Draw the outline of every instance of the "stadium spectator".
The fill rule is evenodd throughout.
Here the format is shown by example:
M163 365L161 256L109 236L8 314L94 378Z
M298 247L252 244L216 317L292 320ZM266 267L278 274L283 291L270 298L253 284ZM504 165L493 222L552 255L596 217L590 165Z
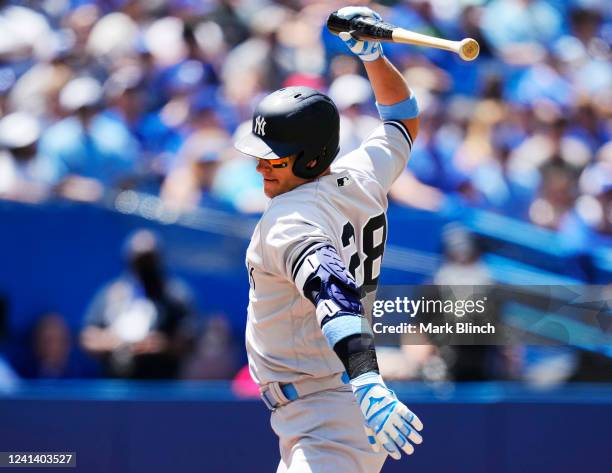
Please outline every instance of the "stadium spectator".
M38 153L38 142L41 130L38 120L33 116L25 112L16 112L0 119L0 198L28 202L38 202L46 198L50 192L49 176L50 172L50 162Z
M124 275L105 286L94 299L85 317L85 326L81 334L81 342L84 349L91 354L100 357L108 376L137 379L151 379L174 378L178 375L181 362L191 349L194 335L195 310L188 289L180 281L167 277L164 271L160 244L156 236L148 230L139 230L128 239L125 245L125 262L128 268Z
M61 314L51 312L43 315L37 320L31 334L31 358L21 371L25 378L50 379L58 379L81 378L85 376L77 359L71 335L65 319Z
M585 253L594 249L612 248L612 143L608 143L601 148L597 154L595 162L586 168L582 173L579 180L581 195L576 201L576 205L568 216L562 223L560 229L560 237L564 246L580 253Z
M228 147L229 136L221 129L194 132L185 143L181 149L175 168L170 172L163 183L161 191L161 197L166 204L179 211L188 211L205 204L214 204L216 199L211 195L217 170L223 153Z
M482 258L481 251L474 237L461 224L448 224L443 231L443 242L445 259L433 279L436 288L425 289L425 293L431 298L445 300L464 300L472 298L474 293L479 294L487 300L485 316L492 322L498 320L499 308L495 298L496 293L486 288L493 283L493 277L487 265ZM508 373L512 351L493 343L486 345L462 345L452 346L444 343L439 349L440 359L444 361L450 379L457 381L473 381L506 378Z
M433 278L433 283L437 285L480 285L482 286L491 284L493 279L489 269L481 257L481 252L475 239L466 228L459 224L449 224L444 228L443 233L444 259L440 267Z
M577 197L577 176L575 170L568 166L560 160L556 159L542 167L542 179L537 197L533 202L529 210L530 219L534 224L558 231L570 215Z
M135 172L138 158L138 145L126 126L115 118L103 112L103 90L101 84L93 77L81 77L71 80L60 92L60 104L70 115L45 131L40 141L41 153L51 159L53 169L52 179L57 183L61 182L63 194L69 197L86 200L97 200L101 195L105 186L118 186Z
M147 102L145 77L141 67L136 64L129 64L118 69L110 76L104 84L108 107L108 115L112 117L118 122L122 124L134 137L138 139L139 143L143 148L147 146L147 141L142 133L142 121L146 111Z
M528 220L528 210L536 192L540 177L538 170L516 168L510 160L513 138L502 129L493 132L492 141L493 145L491 151L493 157L473 170L472 181L475 187L482 195L484 200L483 207L490 210L512 217L523 220Z
M370 132L375 128L377 121L369 112L369 107L371 103L372 91L370 84L365 78L356 74L344 74L333 81L330 86L329 91L329 95L336 105L340 113L340 146L343 152L349 152L357 148Z

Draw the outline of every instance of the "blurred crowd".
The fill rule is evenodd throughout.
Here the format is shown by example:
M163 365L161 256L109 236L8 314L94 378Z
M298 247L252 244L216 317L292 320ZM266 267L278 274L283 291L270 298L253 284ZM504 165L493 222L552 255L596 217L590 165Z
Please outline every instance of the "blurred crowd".
M202 204L218 205L244 212L259 212L267 205L252 161L238 156L231 146L232 137L245 131L254 105L267 92L284 85L306 84L327 91L342 111L342 152L351 151L377 124L372 92L359 62L323 27L327 13L345 4L338 1L193 0L0 1L0 197L33 202L60 197L94 202L115 189L132 188L160 195L167 204L183 212ZM391 193L397 202L424 209L443 210L458 204L484 208L567 234L572 245L587 247L595 243L609 243L612 235L612 148L610 144L612 101L612 69L609 62L612 31L609 3L595 0L468 0L457 2L438 0L370 3L388 22L417 31L449 38L475 37L483 50L477 62L465 63L448 51L387 44L384 51L404 73L418 97L422 111L420 135L409 166Z
M233 151L232 140L249 128L253 105L268 92L287 85L307 85L328 92L341 111L341 153L353 150L378 122L372 91L359 61L324 26L327 15L347 2L307 0L0 0L0 199L37 203L59 198L94 203L127 188L159 196L167 206L185 213L203 204L248 213L262 212L267 203L254 162ZM391 191L391 198L399 204L443 213L464 206L486 209L558 232L563 241L578 251L612 244L612 69L611 65L612 9L605 0L419 0L356 2L377 9L388 22L416 31L453 39L472 36L482 45L479 60L468 64L447 51L392 44L384 45L385 54L398 66L419 98L422 124L409 165ZM187 290L176 280L161 284L154 237L141 234L126 245L126 274L103 289L91 305L79 342L85 351L100 359L107 375L123 377L227 377L236 372L239 355L223 316L210 317L201 328ZM70 333L60 314L44 314L32 335L32 361L21 374L46 377L78 376L73 370ZM449 281L468 265L470 277L490 278L477 254L466 261L447 261L434 278ZM426 350L410 357L435 362L427 370L436 372L436 357ZM0 378L9 379L8 365L0 358ZM504 377L512 377L513 355L509 354Z

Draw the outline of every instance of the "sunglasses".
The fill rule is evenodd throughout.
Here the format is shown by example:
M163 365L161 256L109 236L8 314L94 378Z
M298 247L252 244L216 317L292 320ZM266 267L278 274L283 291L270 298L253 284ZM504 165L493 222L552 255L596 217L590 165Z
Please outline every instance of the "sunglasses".
M274 168L286 168L289 164L289 157L282 157L284 158L272 159L267 159L266 161Z

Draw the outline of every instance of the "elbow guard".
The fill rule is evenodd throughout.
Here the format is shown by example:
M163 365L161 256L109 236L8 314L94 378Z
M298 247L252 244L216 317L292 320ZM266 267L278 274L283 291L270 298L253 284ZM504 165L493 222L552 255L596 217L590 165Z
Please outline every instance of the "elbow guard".
M372 333L368 320L363 315L363 308L360 298L360 291L351 275L346 269L334 247L328 245L312 251L299 262L294 273L296 285L303 295L315 305L317 318L328 344L338 355L351 379L368 371L378 371Z
M317 319L322 327L332 318L336 317L340 313L348 313L357 318L364 313L360 298L360 291L357 287L354 279L346 269L334 247L327 245L316 249L307 254L298 264L294 272L295 284L305 298L309 299L316 308Z

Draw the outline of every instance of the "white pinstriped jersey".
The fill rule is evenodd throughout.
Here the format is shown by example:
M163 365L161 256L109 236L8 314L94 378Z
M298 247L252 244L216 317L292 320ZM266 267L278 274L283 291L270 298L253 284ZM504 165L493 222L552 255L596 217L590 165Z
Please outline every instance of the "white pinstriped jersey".
M323 336L314 305L301 294L302 286L307 270L302 264L307 254L318 247L332 244L361 288L376 286L381 266L387 231L386 226L387 194L392 184L404 169L410 154L411 138L404 125L396 121L386 121L374 130L358 149L335 160L331 167L331 173L273 198L254 231L247 253L246 260L250 284L246 342L250 368L254 380L261 385L271 382L294 382L309 377L321 377L344 371L342 364ZM366 314L370 313L374 292L363 300Z

